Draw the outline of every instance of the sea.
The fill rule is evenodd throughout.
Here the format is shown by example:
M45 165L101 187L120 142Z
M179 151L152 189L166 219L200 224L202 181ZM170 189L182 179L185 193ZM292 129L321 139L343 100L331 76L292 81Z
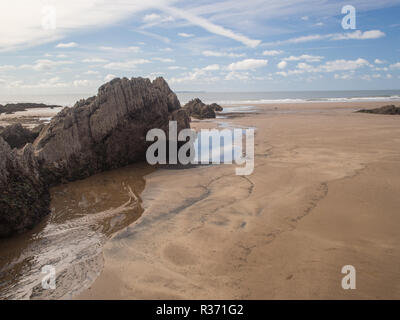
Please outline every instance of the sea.
M194 91L176 92L177 95L182 105L195 98L199 98L206 103L218 103L224 105L249 104L264 104L285 103L344 102L381 101L400 101L400 90L361 90L357 91L290 91L268 92L212 92ZM26 102L52 104L64 106L72 106L78 101L95 95L95 93L81 93L77 94L19 95L0 95L0 104Z

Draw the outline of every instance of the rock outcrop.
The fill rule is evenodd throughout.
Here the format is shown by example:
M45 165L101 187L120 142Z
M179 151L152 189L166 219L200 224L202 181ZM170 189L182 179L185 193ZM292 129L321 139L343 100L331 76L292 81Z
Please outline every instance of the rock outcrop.
M24 147L28 143L33 143L36 138L38 137L39 133L38 131L32 131L24 127L19 123L5 127L0 134L0 135L10 146L12 148L20 148Z
M190 116L199 119L213 118L217 117L215 111L222 111L222 107L215 103L208 105L204 104L199 98L197 98L188 102L183 108L189 115Z
M0 236L5 236L25 230L33 225L48 212L48 186L62 182L80 179L105 170L116 168L144 159L147 148L152 142L146 142L146 134L150 129L159 128L168 131L168 124L171 119L177 121L179 130L190 127L190 118L180 105L179 101L163 78L158 78L152 82L148 79L139 78L123 79L116 78L100 87L96 96L77 102L73 108L65 108L54 117L49 124L44 127L33 144L27 144L22 150L13 149L0 137Z
M181 126L178 130L188 126L189 118L180 112L180 103L163 78L158 78L152 82L148 79L138 78L129 79L125 78L121 79L117 78L99 88L97 96L77 102L74 107L63 109L41 132L34 144L37 156L49 181L72 180L83 178L102 171L123 166L139 160L143 160L148 144L145 140L147 132L153 128L168 129L168 121L178 118Z
M213 103L210 105L214 110L214 111L218 112L223 111L223 107L217 104L217 103Z
M37 224L43 217L49 213L49 194L47 185L40 175L39 166L35 156L32 144L27 144L22 150L12 149L0 136L0 237L4 237L23 232Z
M27 109L40 108L50 108L52 109L58 107L62 107L58 105L48 105L40 103L14 103L12 104L0 105L0 114L4 113L9 114L20 111L26 111Z
M372 109L363 109L356 112L366 113L377 114L396 115L400 115L400 107L396 107L395 105L389 105L378 108Z

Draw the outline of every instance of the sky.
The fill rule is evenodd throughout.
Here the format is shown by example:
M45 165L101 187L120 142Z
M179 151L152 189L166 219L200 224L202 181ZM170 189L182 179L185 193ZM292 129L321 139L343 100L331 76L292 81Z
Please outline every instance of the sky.
M0 94L34 94L95 93L100 85L116 77L146 77L152 79L162 75L174 91L224 91L365 90L400 89L400 0L357 0L353 1L311 0L224 0L220 1L200 0L112 0L15 0L0 2ZM346 4L355 8L355 29L344 29L342 23L346 15L341 11Z

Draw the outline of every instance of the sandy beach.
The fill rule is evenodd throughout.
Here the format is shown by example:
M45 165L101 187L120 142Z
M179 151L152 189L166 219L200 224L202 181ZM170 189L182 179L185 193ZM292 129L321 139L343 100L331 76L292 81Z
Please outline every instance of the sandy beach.
M256 105L257 111L222 120L232 126L256 127L255 144L255 170L251 176L235 176L235 165L218 165L179 170L160 169L146 176L146 185L141 197L145 211L138 220L115 235L104 247L104 267L101 274L90 288L75 298L82 299L398 299L400 295L399 209L400 205L400 117L354 113L357 109L378 107L389 103L373 102L357 103L324 103ZM357 273L357 290L343 290L341 285L343 265L353 265ZM222 119L192 122L194 129L217 127Z

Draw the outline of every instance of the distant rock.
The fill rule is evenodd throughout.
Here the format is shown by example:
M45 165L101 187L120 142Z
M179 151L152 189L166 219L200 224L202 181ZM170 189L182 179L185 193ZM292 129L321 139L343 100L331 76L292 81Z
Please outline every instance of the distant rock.
M9 144L11 148L20 148L24 147L27 143L33 143L34 140L38 137L39 133L40 132L35 132L23 127L20 123L19 123L8 126L2 130L1 131L0 136Z
M400 115L400 107L396 107L395 105L389 105L378 108L372 109L363 109L356 112L365 113L377 114L394 115Z
M210 105L207 105L202 102L199 98L197 98L188 102L183 108L189 115L190 116L198 119L215 118L216 118L216 114L215 111L222 111L222 107L214 103Z
M0 237L4 237L23 232L31 228L40 221L43 217L49 213L49 192L46 183L40 175L39 167L32 144L28 144L21 150L13 149L0 137Z
M77 102L74 107L64 109L52 119L50 123L42 130L34 145L38 159L42 165L44 174L50 182L80 179L105 170L116 168L141 160L145 160L145 153L149 144L145 139L147 132L153 128L158 128L168 131L168 120L178 120L178 130L189 127L190 119L181 108L179 101L163 78L157 78L152 82L148 79L141 78L123 79L117 78L99 88L97 96Z
M26 111L27 109L40 108L52 108L50 109L62 107L58 105L48 105L40 103L14 103L16 104L12 104L0 105L0 114L4 113L8 114L12 114L15 112L22 111Z
M215 103L212 103L210 106L215 110L213 111L221 112L219 111L223 111L223 107Z

